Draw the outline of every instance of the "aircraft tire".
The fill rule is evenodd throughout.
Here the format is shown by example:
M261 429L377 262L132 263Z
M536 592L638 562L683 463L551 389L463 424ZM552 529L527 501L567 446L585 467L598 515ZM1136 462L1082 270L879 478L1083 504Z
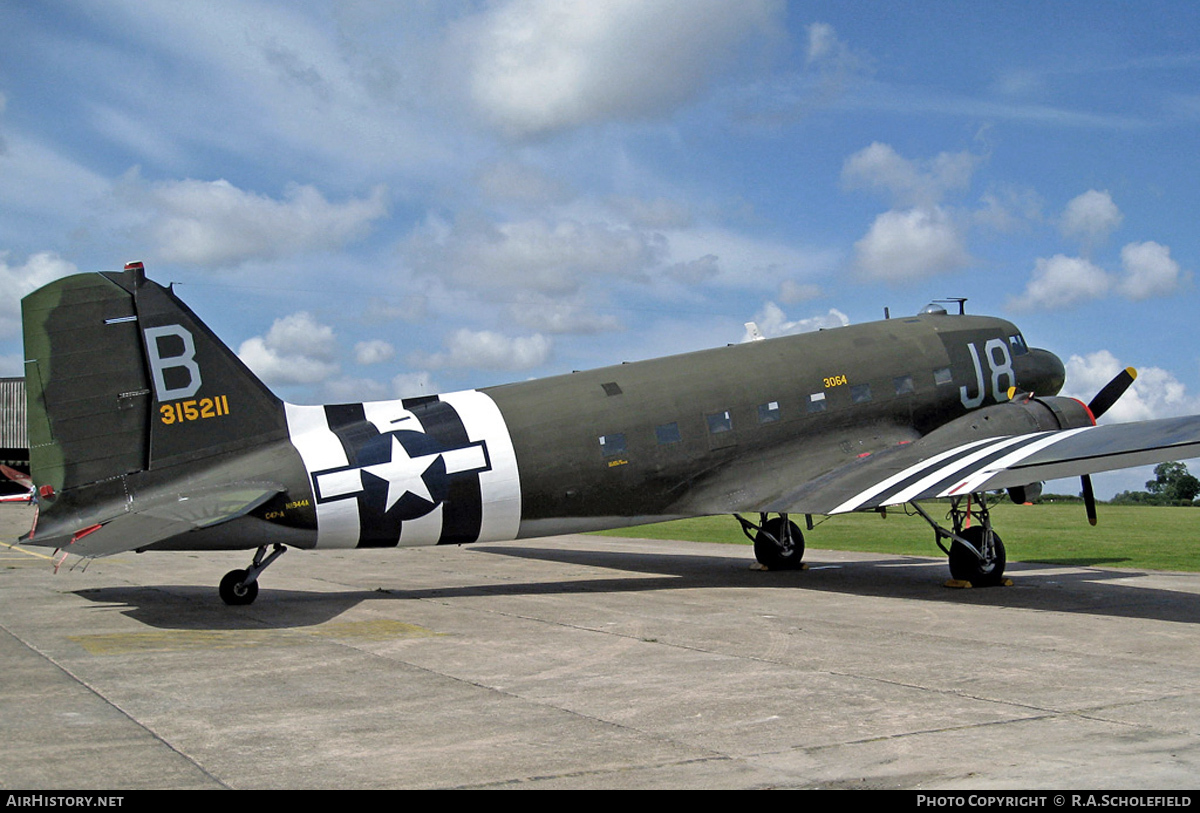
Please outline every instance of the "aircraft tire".
M987 564L982 563L974 553L959 543L952 543L949 553L949 566L952 578L961 581L968 581L974 586L995 586L1001 584L1006 564L1006 553L1004 545L999 535L993 532L995 556L992 562ZM985 528L981 526L976 526L963 530L961 536L978 548L982 545Z
M247 584L243 583L249 572L245 570L233 570L225 575L220 582L219 591L220 596L226 605L237 606L242 606L252 604L257 596L259 588L257 581Z
M793 549L785 554L775 542L761 531L755 535L754 550L757 561L769 570L792 570L801 568L805 545L803 535L796 523L789 521ZM763 526L763 530L777 539L782 532L782 518L769 519Z

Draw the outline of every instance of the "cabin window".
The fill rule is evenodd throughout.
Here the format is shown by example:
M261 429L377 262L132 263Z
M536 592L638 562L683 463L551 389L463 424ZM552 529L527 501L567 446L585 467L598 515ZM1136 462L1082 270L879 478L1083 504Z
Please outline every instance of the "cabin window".
M732 423L730 411L724 411L706 415L709 430L710 434L717 434L730 431L732 430Z
M661 445L666 445L681 442L681 436L677 421L666 424L657 426L655 430L657 442Z
M894 378L895 394L899 395L911 394L914 390L914 386L913 379L911 375Z
M859 384L851 387L851 399L853 403L864 403L872 400L871 390L869 384Z
M950 368L946 367L934 370L934 376L935 384L939 385L950 384L953 380Z
M823 412L826 408L826 396L824 392L810 394L807 409L808 413Z
M626 452L626 439L624 433L615 433L599 436L599 443L602 451L605 456L610 456Z
M780 404L776 401L772 401L758 406L758 420L760 424L775 422L780 420L781 416Z
M602 383L602 386L607 396L609 397L622 394L622 390L618 384L614 382Z

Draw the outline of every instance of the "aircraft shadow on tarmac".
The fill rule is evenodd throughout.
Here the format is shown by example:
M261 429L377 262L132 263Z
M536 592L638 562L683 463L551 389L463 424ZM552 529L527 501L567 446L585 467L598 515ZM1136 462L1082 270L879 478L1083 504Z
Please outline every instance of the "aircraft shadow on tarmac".
M1015 585L1008 587L959 589L945 588L945 566L941 559L901 556L863 561L823 561L816 551L808 570L769 572L751 569L751 562L738 551L726 555L573 549L559 545L486 545L467 549L464 554L526 558L640 575L521 581L491 581L435 587L405 588L402 573L394 572L372 589L331 591L300 591L263 587L262 600L250 607L233 608L222 605L210 586L197 584L87 588L74 593L92 602L124 606L123 613L149 626L166 629L281 629L309 627L325 623L363 602L497 596L593 594L712 588L743 588L821 592L870 597L908 598L919 601L1089 614L1099 616L1192 623L1200 622L1200 594L1132 584L1128 581L1152 575L1139 571L1013 563L1009 573Z
M1007 575L1014 581L1011 587L947 589L944 559L906 556L855 562L821 562L820 552L807 559L808 570L767 572L750 570L746 558L575 550L563 547L477 546L479 552L655 573L673 572L691 579L685 586L787 588L873 597L911 598L918 600L1040 610L1191 623L1200 622L1200 594L1128 584L1128 580L1150 575L1148 571L1103 569L1090 565L1059 565L1011 562ZM728 576L740 570L745 574L738 580ZM732 564L734 569L722 568L722 564Z

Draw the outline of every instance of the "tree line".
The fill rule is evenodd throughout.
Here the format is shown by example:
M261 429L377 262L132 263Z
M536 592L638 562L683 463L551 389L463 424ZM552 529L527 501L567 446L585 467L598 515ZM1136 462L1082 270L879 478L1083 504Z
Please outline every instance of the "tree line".
M1117 494L1110 502L1116 504L1181 505L1195 505L1196 496L1200 494L1200 479L1189 473L1185 464L1172 461L1158 464L1154 469L1155 479L1146 482L1146 491L1124 491Z

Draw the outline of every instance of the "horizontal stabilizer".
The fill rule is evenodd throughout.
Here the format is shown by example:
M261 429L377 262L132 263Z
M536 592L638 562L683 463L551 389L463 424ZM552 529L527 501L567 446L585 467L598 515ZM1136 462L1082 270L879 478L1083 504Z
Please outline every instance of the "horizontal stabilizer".
M210 527L244 516L286 489L278 483L249 482L203 487L159 498L138 501L130 511L63 533L61 526L50 536L39 533L21 540L27 543L61 548L76 555L88 557L105 556L136 549L144 549L160 541L192 531Z
M0 464L0 474L26 488L33 488L33 482L30 476L10 467L6 465Z

